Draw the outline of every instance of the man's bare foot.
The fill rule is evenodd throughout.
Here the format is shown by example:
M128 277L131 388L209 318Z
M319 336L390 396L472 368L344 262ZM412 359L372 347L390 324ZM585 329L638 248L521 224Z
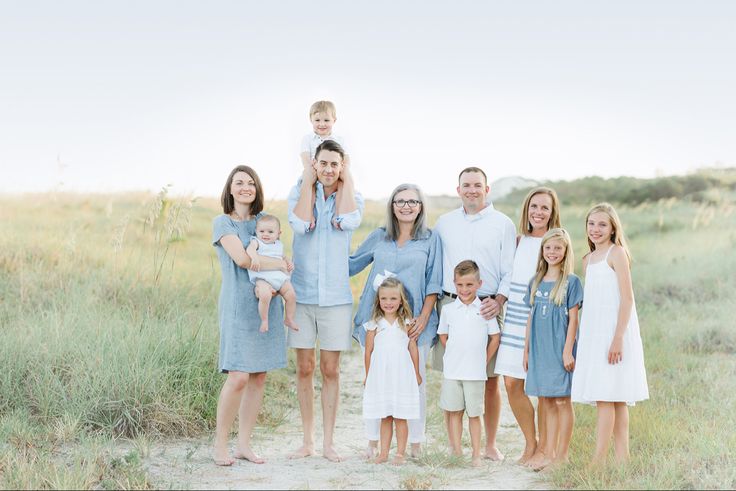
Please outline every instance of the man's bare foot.
M474 456L476 457L472 457L471 464L474 467L481 467L482 465L482 458L479 456Z
M422 451L421 444L419 443L412 443L411 446L410 452L410 456L413 458L419 458L421 455Z
M294 331L299 331L299 327L293 319L286 317L284 319L284 325Z
M231 466L235 463L235 459L230 457L228 449L224 448L225 449L217 449L213 450L213 455L212 453L213 460L215 465L220 466Z
M338 454L334 448L335 447L325 447L323 450L323 454L324 458L325 458L332 462L339 462L343 461L343 458Z
M536 444L532 446L527 445L522 455L517 461L518 464L524 465L535 455L537 448Z
M388 455L379 454L375 459L374 462L376 464L382 464L387 462L388 460Z
M501 461L504 459L504 455L494 446L495 447L486 448L486 449L484 457L485 459L489 459L493 461Z
M259 330L262 334L263 333L267 332L269 328L268 323L268 321L265 321L261 323Z
M308 445L304 445L298 449L290 454L289 453L288 459L294 459L305 458L311 456L315 454L313 446Z
M392 465L402 465L406 463L405 455L401 454L396 454L392 460Z
M250 448L246 447L241 447L236 450L233 456L236 459L245 460L255 464L265 464L266 460L254 453Z
M373 441L369 441L368 445L364 451L364 452L363 456L368 460L374 459L376 455L377 451L377 442L375 442L376 444L375 446Z

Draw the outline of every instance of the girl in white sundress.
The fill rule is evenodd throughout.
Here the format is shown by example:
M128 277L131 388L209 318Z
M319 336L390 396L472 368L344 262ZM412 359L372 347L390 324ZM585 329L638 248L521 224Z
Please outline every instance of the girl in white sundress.
M524 390L524 382L526 378L523 362L527 320L530 310L523 300L530 281L535 276L542 238L549 229L561 227L559 200L555 191L546 187L536 187L528 193L523 203L513 267L509 299L506 304L506 308L494 373L504 376L504 382L510 406L526 441L525 448L518 462L526 465L531 459L540 460L545 456L540 450L546 447L546 415L542 403L538 408L538 424L539 444L535 427L535 415L534 406Z
M413 318L411 308L401 282L392 277L384 280L377 290L371 318L364 326L367 332L365 342L365 364L366 374L363 401L363 417L367 419L381 419L380 436L380 451L374 463L382 463L387 462L394 423L396 427L397 451L392 463L399 465L404 463L408 436L407 420L420 418L420 400L419 387L421 380L418 363L419 356L416 341L409 338L407 332L409 320Z
M572 383L572 401L596 404L597 410L597 437L593 463L603 463L607 457L610 439L613 435L615 456L618 462L626 462L629 456L628 406L649 398L641 339L632 286L630 270L631 258L619 217L613 207L606 202L593 207L586 216L586 228L588 244L591 252L582 259L585 276L584 296L585 302L580 325L576 365Z

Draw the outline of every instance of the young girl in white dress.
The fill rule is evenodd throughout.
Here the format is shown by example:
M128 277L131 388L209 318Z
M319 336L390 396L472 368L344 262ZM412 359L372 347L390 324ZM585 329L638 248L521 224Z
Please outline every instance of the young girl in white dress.
M615 456L618 462L626 462L629 456L629 421L628 406L649 398L641 339L633 292L630 269L631 258L619 217L613 207L605 202L593 207L586 216L586 230L590 253L583 258L585 277L584 295L585 303L580 324L576 366L572 382L572 401L597 405L597 437L593 463L600 463L606 460L610 440L613 435Z
M363 417L367 419L381 419L380 436L380 452L374 463L382 463L387 462L394 423L396 427L397 451L392 463L399 465L404 463L408 436L407 419L419 419L420 411L419 386L422 380L419 371L418 361L419 357L416 341L407 336L408 322L412 317L412 311L402 284L394 277L383 280L377 291L371 318L364 326L367 332L365 343L365 365L366 373L363 403Z

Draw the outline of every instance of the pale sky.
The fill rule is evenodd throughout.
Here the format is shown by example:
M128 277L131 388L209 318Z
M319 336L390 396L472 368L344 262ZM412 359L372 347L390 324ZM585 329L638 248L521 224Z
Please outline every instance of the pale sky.
M453 194L459 170L471 164L484 168L492 180L511 174L534 179L568 179L586 175L651 177L658 173L683 173L701 166L736 165L736 2L622 1L609 2L349 1L4 1L0 4L0 192L157 190L170 182L176 192L218 196L230 168L244 162L258 170L269 198L284 198L298 176L300 139L311 130L307 111L314 100L330 99L338 106L335 133L345 137L354 165L358 190L370 198L386 197L399 182L415 182L430 194Z

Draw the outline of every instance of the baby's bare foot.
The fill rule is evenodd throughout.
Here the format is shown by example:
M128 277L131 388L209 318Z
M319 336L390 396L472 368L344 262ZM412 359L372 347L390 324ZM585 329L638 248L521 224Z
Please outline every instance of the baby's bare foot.
M248 447L239 447L234 454L234 458L248 461L255 464L263 464L267 461L256 454Z
M334 447L325 447L323 450L323 456L327 459L332 462L340 462L344 459L335 451Z
M493 461L501 461L504 459L504 455L495 447L489 447L491 448L486 448L486 450L484 458L489 459Z
M294 459L305 458L314 455L314 450L313 446L308 445L304 445L298 449L290 454L289 453L288 459Z
M402 465L406 463L405 456L402 454L396 454L392 460L392 465Z
M294 331L299 331L299 328L294 319L286 317L284 320L284 325L293 330Z

